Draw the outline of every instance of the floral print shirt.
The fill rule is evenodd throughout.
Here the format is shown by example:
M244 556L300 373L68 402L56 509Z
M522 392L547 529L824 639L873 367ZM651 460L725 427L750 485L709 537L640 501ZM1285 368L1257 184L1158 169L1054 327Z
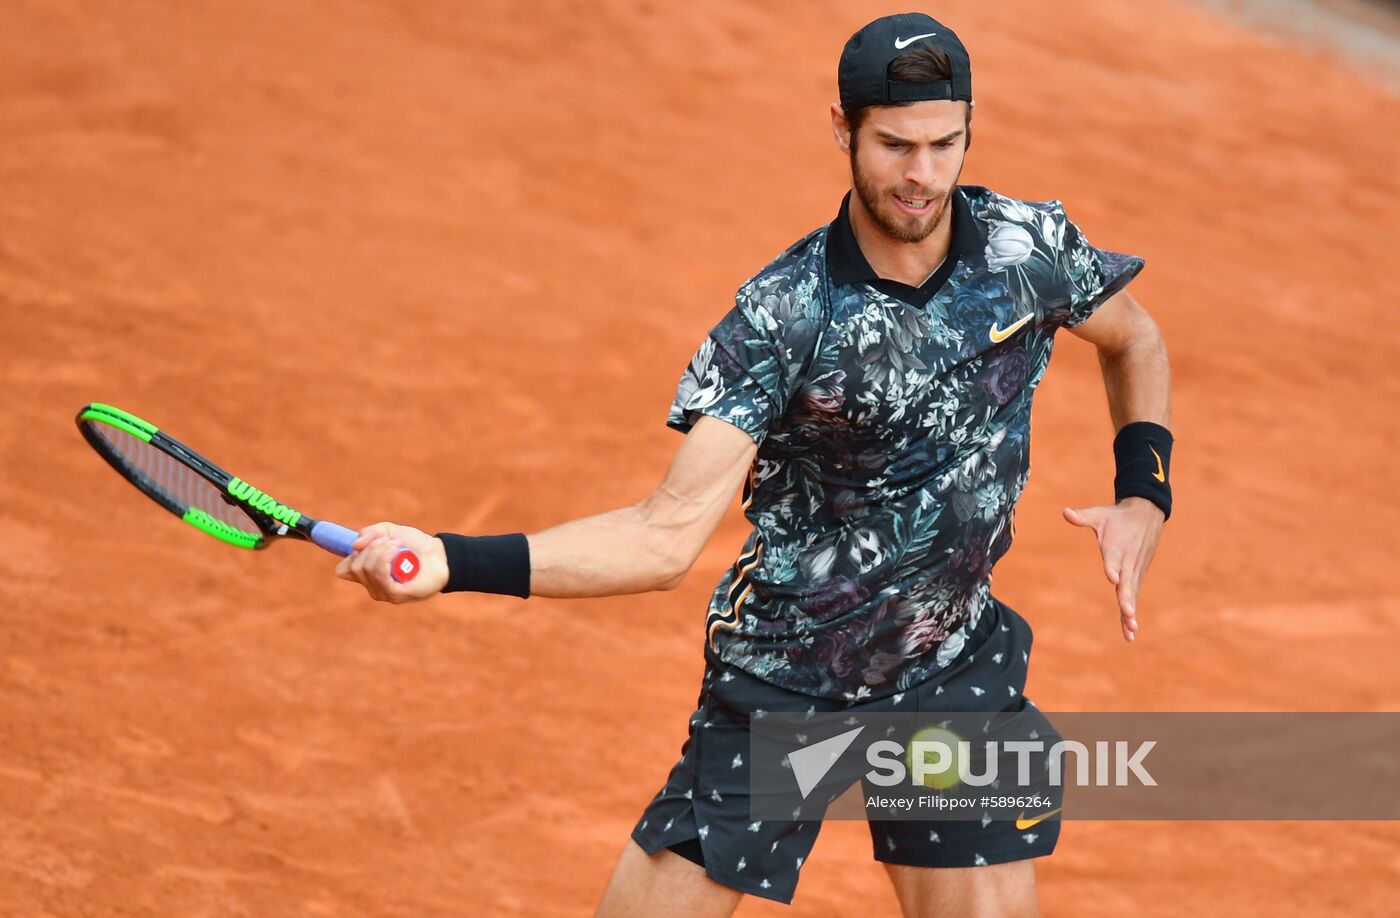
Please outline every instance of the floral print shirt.
M803 237L739 289L734 306L709 333L681 377L667 424L684 433L702 413L738 426L760 445L743 492L744 513L753 527L740 555L712 592L706 631L709 652L759 678L799 693L857 701L904 691L952 663L990 598L990 572L1012 541L1014 506L1028 478L1031 397L1047 366L1056 330L1080 324L1142 269L1144 260L1092 247L1056 202L1027 203L975 186L960 186L953 195L953 243L944 266L919 288L879 279L859 252L848 218L849 195L835 221Z

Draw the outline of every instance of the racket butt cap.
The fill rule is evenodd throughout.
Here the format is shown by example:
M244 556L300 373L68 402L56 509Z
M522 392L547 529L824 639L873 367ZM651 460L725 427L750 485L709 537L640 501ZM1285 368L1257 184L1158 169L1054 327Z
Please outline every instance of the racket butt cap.
M417 575L421 566L419 558L413 550L404 548L395 554L391 567L391 574L396 582L407 583L413 580Z

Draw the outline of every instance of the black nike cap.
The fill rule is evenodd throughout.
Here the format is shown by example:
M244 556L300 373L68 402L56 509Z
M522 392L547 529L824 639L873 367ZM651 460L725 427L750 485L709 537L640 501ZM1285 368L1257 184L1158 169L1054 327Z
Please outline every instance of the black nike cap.
M951 100L972 101L970 61L966 49L952 30L925 14L905 13L883 17L868 24L852 35L843 49L838 68L838 83L841 105L847 111L867 106L931 100ZM892 81L888 78L888 68L894 59L924 44L930 44L946 53L950 62L950 79L923 83Z

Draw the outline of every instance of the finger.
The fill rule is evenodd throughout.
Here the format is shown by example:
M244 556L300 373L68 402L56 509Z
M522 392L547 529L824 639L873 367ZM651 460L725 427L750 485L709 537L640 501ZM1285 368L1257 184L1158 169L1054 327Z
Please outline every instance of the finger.
M386 539L379 547L379 554L372 568L373 577L381 600L395 604L403 603L407 599L404 588L393 577L393 561L404 545L400 539Z
M392 538L394 534L394 524L384 521L366 527L361 530L359 536L353 544L352 548L357 551L366 547L377 538Z
M1124 572L1128 565L1125 554L1116 541L1108 538L1101 546L1103 558L1103 567L1106 579L1116 587L1121 585Z
M365 547L354 554L351 561L351 568L357 580L368 585L367 572L379 544L383 541L383 537L374 537Z
M361 572L363 568L364 558L372 541L356 549L349 558L349 568L350 572L357 580L361 579ZM355 544L359 546L359 539Z
M380 539L373 542L367 554L365 565L366 584L376 601L389 601L392 591L389 581L388 571L393 543L391 539Z
M1062 514L1067 521L1074 525L1083 527L1096 528L1096 522L1090 518L1091 508L1087 508L1083 510L1077 510L1073 508L1066 507L1062 509Z
M376 586L385 599L392 601L397 593L397 585L392 577L391 564L401 545L397 540L389 539L377 545L378 553L371 566L370 572Z
M354 578L350 571L351 563L351 556L346 556L337 563L335 571L337 576L343 579L354 581Z
M1135 590L1130 578L1123 577L1116 590L1119 605L1124 617L1132 617L1136 615L1135 602Z
M1120 572L1120 580L1117 590L1121 606L1128 615L1135 615L1139 576L1131 561L1127 561Z
M1119 598L1121 621L1126 640L1133 640L1139 629L1135 608L1134 600L1130 594L1126 592L1126 583L1124 588L1120 589Z

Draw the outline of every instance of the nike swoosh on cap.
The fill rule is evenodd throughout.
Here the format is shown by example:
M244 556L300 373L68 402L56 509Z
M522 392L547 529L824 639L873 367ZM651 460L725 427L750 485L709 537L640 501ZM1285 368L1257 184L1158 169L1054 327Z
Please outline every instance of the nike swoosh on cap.
M894 41L894 47L898 50L902 50L914 42L924 38L932 37L939 34L935 32L917 35L906 39L896 37Z

